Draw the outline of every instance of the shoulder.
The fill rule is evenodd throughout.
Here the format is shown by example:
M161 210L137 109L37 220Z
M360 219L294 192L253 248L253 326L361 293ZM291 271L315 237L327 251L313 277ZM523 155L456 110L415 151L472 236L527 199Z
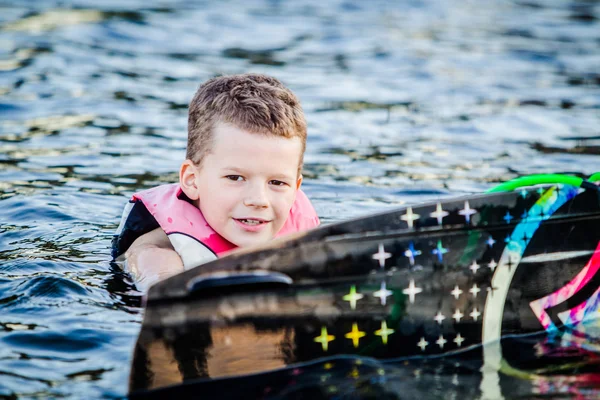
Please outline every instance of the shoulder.
M295 201L291 208L285 225L279 233L280 235L308 230L320 226L320 221L316 212L311 202L302 190L298 190L297 192Z

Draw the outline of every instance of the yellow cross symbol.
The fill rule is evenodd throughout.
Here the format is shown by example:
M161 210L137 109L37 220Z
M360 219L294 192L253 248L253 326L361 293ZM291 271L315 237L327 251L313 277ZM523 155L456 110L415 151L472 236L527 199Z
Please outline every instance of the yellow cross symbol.
M357 323L353 323L352 327L352 331L346 334L345 336L347 339L351 339L355 348L357 348L359 344L359 339L367 335L366 334L366 333L358 330Z
M356 302L364 297L364 295L356 292L356 288L353 284L350 289L350 293L344 296L343 295L343 300L346 301L350 302L351 309L354 310L356 307Z
M321 330L321 335L314 338L314 342L321 343L324 352L328 350L328 343L334 340L335 340L335 336L331 335L328 335L326 327L322 327Z
M390 335L392 334L396 331L388 328L385 319L381 324L381 329L376 331L375 335L381 336L383 344L387 344L389 334Z

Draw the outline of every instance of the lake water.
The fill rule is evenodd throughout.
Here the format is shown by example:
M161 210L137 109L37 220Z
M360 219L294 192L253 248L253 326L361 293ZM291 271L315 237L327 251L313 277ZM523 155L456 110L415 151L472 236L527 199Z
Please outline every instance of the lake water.
M521 1L311 1L101 1L0 1L0 397L49 398L119 398L125 396L132 351L142 319L141 295L127 275L110 265L110 241L125 201L134 191L177 180L177 170L185 154L188 103L200 83L217 74L260 72L276 76L299 95L310 125L303 185L324 224L421 201L482 191L500 182L523 174L557 172L587 175L600 170L600 4L596 1L525 0Z

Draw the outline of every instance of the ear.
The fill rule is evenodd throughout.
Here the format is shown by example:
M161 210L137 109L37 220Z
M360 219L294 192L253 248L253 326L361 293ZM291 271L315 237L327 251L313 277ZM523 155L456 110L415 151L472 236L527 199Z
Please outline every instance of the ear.
M179 179L180 185L184 194L191 200L199 200L199 189L197 185L196 179L198 175L198 169L192 161L188 159L183 162L180 168Z
M299 190L303 180L303 176L300 174L297 180L296 185L296 190Z

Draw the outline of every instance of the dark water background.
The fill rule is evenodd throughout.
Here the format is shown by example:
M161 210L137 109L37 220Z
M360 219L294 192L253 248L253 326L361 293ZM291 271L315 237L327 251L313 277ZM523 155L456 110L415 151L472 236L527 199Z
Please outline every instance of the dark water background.
M531 173L564 172L587 175L600 170L600 3L596 1L441 1L347 1L143 1L139 0L101 1L0 1L0 396L94 398L124 397L132 349L142 319L141 296L126 275L110 266L109 245L126 197L138 190L175 180L186 146L186 107L199 83L217 74L255 71L276 75L300 96L310 124L304 187L325 224L422 200L482 191L500 181Z

